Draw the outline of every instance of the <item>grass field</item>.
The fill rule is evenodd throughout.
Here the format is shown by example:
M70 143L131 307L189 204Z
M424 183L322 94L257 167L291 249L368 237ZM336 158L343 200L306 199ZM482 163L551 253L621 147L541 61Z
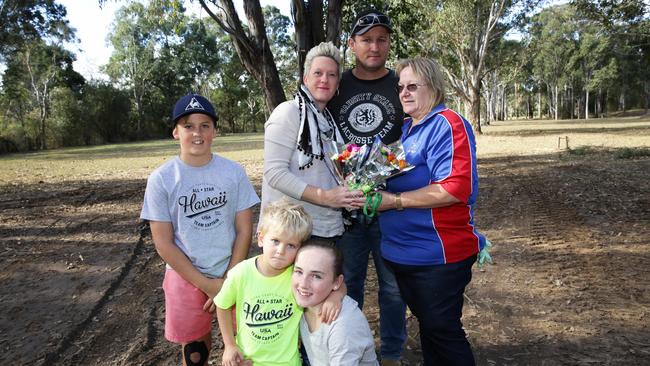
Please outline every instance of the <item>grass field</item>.
M578 153L587 153L592 150L615 149L626 149L621 154L646 154L650 146L650 116L609 119L543 121L519 120L498 122L482 127L484 133L477 137L477 151L479 159L486 157L540 155L566 150L567 140L569 149ZM72 180L131 179L145 178L153 169L178 152L177 141L170 139L86 147L78 147L23 154L0 156L0 184L15 184L39 182L54 182ZM213 145L214 151L245 165L261 161L263 154L263 134L241 134L217 137Z
M13 154L0 157L0 184L14 184L40 182L51 182L71 180L99 180L108 178L115 179L131 179L146 178L152 170L174 155L178 154L178 142L170 139L86 147L69 148L22 154ZM263 134L239 134L218 137L213 144L213 149L227 157L243 164L256 160L261 161L263 153Z

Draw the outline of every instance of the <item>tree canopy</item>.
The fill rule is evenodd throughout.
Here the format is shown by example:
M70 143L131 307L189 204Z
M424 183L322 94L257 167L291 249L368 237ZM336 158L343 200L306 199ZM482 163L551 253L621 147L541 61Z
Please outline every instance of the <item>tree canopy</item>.
M0 96L0 152L49 148L169 136L169 112L176 98L191 91L202 93L213 101L221 117L218 128L224 133L260 131L271 110L295 91L300 78L302 57L316 43L327 40L339 45L345 55L351 24L360 11L373 7L389 15L393 21L392 48L388 64L391 68L399 58L422 56L436 58L446 73L447 103L464 112L479 133L482 125L509 118L587 118L635 108L648 108L650 101L650 5L641 0L577 0L556 6L534 0L364 0L350 3L340 0L291 0L291 17L272 6L261 7L259 0L244 0L244 13L237 14L232 0L189 0L201 5L200 15L188 13L183 0L129 1L118 10L108 36L114 51L98 77L87 80L73 70L74 54L64 48L64 43L76 41L75 30L68 25L66 8L50 0L0 1L0 61L4 66ZM345 67L353 66L353 55L347 54Z

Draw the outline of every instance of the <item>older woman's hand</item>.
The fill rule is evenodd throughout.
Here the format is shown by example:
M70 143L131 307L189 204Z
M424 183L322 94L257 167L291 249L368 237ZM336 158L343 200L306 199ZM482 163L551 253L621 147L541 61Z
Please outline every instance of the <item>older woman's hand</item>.
M384 211L395 208L395 194L385 191L379 191L382 197L381 203L379 207L378 206L377 211Z

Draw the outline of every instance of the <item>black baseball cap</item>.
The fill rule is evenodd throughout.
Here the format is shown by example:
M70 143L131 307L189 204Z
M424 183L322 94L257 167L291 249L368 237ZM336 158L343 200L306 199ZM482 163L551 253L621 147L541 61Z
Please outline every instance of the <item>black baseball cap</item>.
M390 34L393 32L391 22L389 17L381 12L373 9L362 11L358 16L353 24L351 32L351 36L362 35L371 29L376 26L382 26L386 28Z

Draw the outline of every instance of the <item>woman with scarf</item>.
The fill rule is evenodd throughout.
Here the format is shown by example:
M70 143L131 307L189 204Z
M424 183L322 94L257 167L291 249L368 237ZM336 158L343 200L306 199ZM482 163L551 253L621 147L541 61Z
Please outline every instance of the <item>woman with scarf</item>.
M332 43L326 42L314 47L308 53L305 58L303 81L294 99L284 102L276 107L265 124L264 155L264 172L262 186L262 210L268 204L284 197L301 202L313 220L312 236L332 239L342 234L344 230L341 208L353 209L362 207L365 201L361 191L350 191L346 188L337 184L331 162L322 147L329 141L344 142L326 106L337 91L340 78L340 53Z

